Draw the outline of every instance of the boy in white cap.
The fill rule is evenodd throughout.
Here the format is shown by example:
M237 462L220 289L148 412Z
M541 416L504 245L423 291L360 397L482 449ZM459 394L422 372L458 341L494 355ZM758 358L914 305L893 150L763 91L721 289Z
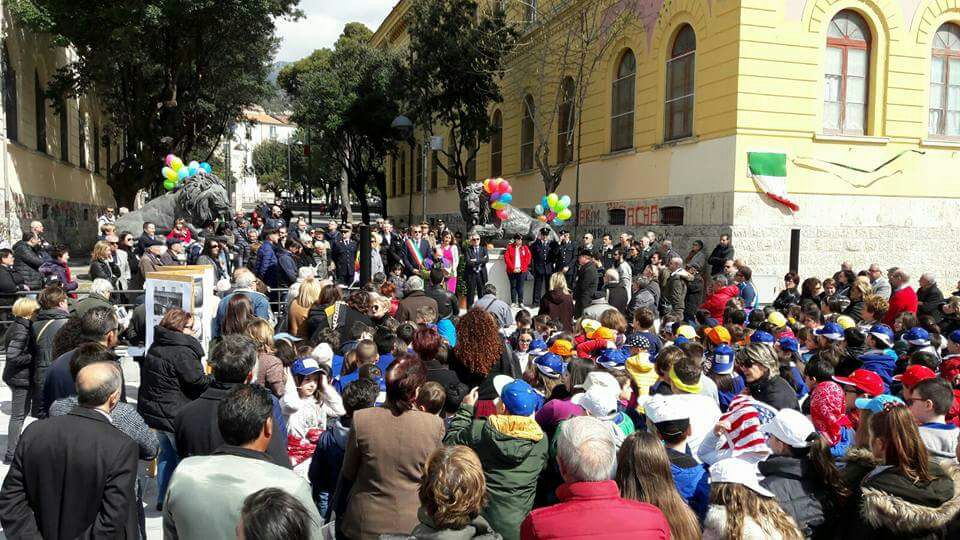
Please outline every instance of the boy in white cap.
M701 521L705 515L708 507L710 490L707 469L694 456L690 450L687 442L691 435L690 414L688 409L677 396L655 395L646 403L645 410L648 421L653 424L656 433L664 444L670 463L670 468L678 491Z

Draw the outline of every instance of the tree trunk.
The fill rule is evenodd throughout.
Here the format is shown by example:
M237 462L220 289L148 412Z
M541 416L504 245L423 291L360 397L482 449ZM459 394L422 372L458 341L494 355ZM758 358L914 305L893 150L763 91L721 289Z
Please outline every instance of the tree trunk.
M125 207L131 210L134 210L134 204L137 194L146 181L143 177L143 172L139 170L135 170L128 168L123 168L120 172L114 173L108 183L112 189L118 207Z
M347 170L345 168L341 173L340 189L341 201L341 213L344 221L349 221L352 216L349 194L349 182Z

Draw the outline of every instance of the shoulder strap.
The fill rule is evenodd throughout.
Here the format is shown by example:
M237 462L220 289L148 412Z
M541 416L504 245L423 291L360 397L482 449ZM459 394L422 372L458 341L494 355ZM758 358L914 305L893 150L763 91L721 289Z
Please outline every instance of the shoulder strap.
M42 336L46 330L56 319L48 321L47 322L40 330L36 337L36 342L40 343L39 342Z

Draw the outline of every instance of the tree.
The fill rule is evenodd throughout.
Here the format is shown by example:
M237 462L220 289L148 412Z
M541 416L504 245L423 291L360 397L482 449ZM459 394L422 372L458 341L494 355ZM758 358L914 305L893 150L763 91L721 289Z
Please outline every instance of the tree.
M373 33L360 23L348 23L331 52L320 50L283 70L278 81L293 99L293 119L297 124L310 130L313 143L329 154L345 175L348 188L358 200L364 221L369 221L370 206L367 195L370 186L376 185L381 193L385 191L385 180L382 170L385 156L395 143L390 125L399 112L397 82L400 64L395 54L375 48L368 42ZM341 196L343 204L349 206L349 200Z
M516 55L512 60L510 82L527 85L531 81L537 81L532 85L515 89L516 95L523 95L524 90L530 92L535 106L524 111L534 122L534 166L540 174L544 187L544 194L555 192L561 183L564 171L571 164L579 160L578 131L581 116L594 74L598 72L600 62L608 56L615 42L635 20L630 4L619 0L588 0L575 3L573 9L568 3L524 2L524 16L543 23L520 21L519 24L535 24L516 47ZM558 156L550 156L555 141L558 151Z
M499 84L504 74L504 57L513 49L518 32L507 22L500 2L485 2L484 6L491 6L481 13L475 0L417 0L412 7L408 27L410 41L407 71L408 106L416 120L431 136L435 126L442 126L448 138L447 148L440 151L447 159L439 159L439 166L450 178L455 179L458 190L477 179L470 175L480 143L489 141L493 128L488 111L491 105L503 101Z
M12 14L33 30L51 33L59 45L73 45L79 57L59 70L49 83L47 97L56 105L66 98L94 92L105 106L111 120L105 132L123 136L126 157L114 165L109 181L119 205L131 206L137 191L159 182L158 172L164 155L173 152L184 158L209 159L229 123L238 119L244 107L257 103L269 92L270 60L276 49L275 20L281 17L298 17L297 0L146 0L139 2L79 2L63 0L13 0L7 3Z

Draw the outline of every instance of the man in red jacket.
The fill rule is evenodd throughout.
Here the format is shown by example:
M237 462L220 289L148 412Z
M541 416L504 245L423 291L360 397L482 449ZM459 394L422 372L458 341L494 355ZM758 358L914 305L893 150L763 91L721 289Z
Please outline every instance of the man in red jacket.
M709 311L712 318L716 319L720 324L724 324L723 315L726 307L729 300L739 295L739 288L735 285L728 285L727 277L721 274L714 277L711 284L710 294L705 301L700 307Z
M515 234L511 243L506 249L504 257L507 272L510 283L511 302L517 307L522 308L524 280L530 264L532 256L529 247L524 244L523 237L519 234ZM537 303L540 299L532 299L531 304Z
M918 308L918 298L914 289L908 285L910 277L903 269L898 269L890 273L889 279L893 292L890 297L889 308L887 313L882 322L893 328L895 319L902 313L908 311L916 315Z
M560 425L557 442L557 460L565 483L556 490L560 502L555 505L533 510L521 524L521 540L578 538L629 539L670 539L670 527L661 511L653 505L621 498L617 484L609 478L616 464L616 447L612 432L605 423L594 417L584 416L569 419Z

